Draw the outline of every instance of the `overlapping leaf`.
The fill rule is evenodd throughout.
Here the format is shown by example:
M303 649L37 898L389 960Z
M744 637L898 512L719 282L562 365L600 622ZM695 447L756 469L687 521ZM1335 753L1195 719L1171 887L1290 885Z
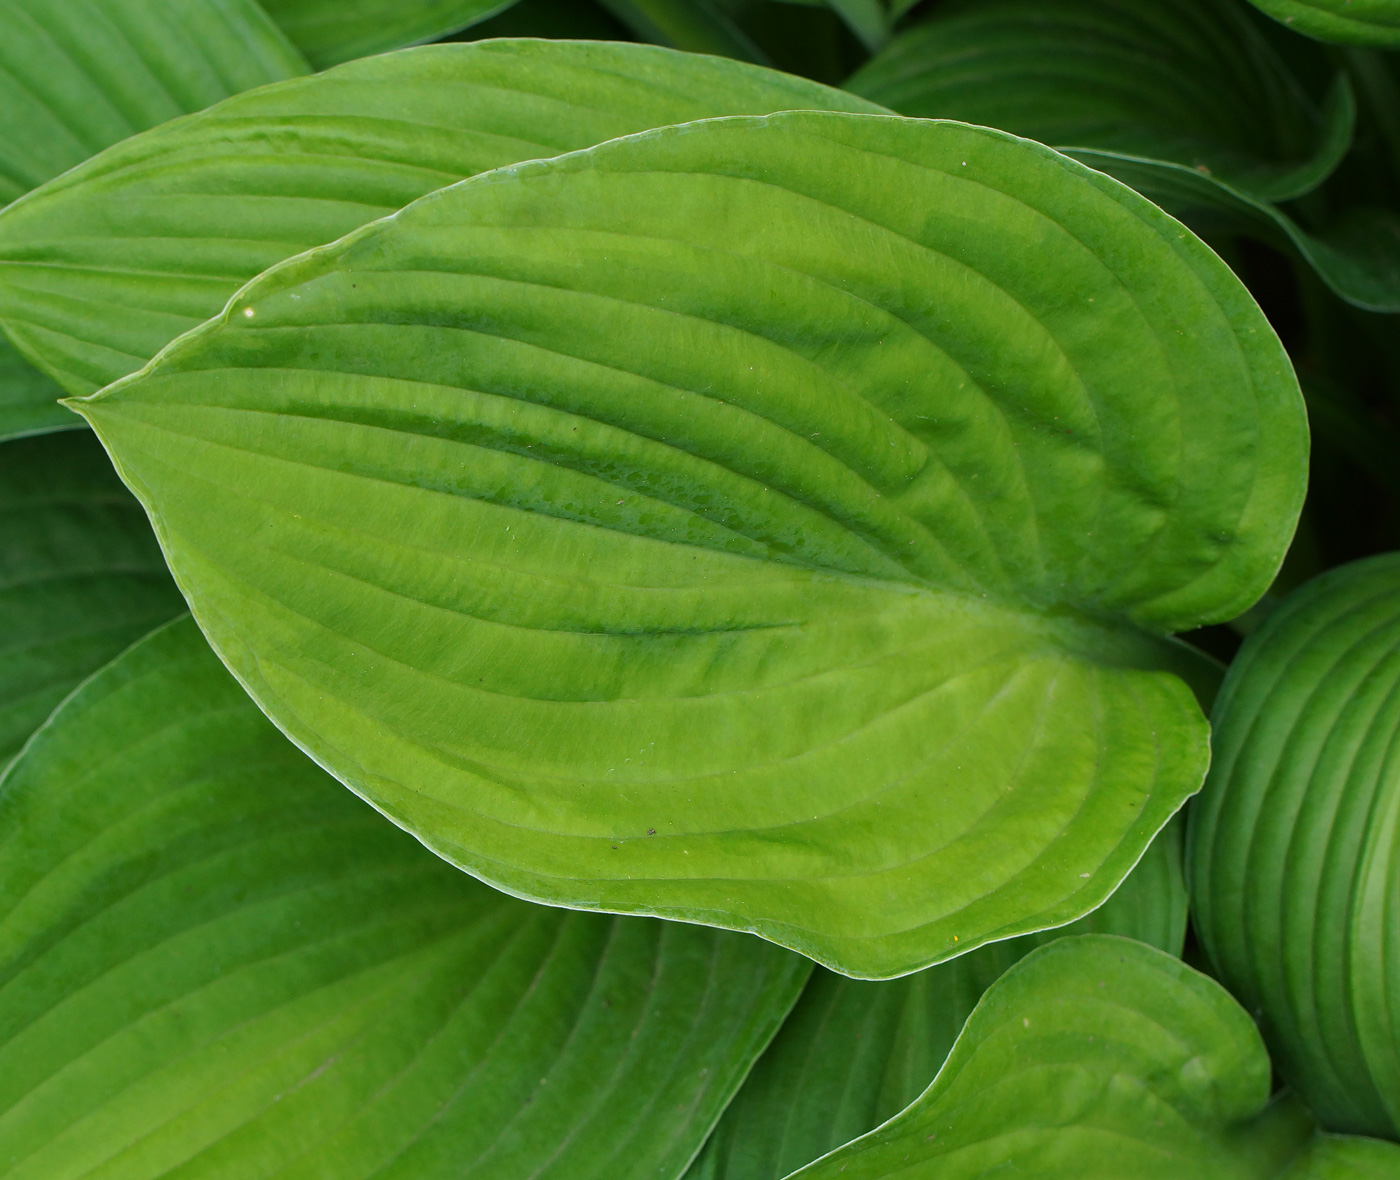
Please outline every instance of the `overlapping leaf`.
M854 981L817 968L787 1022L747 1079L689 1172L686 1180L779 1180L820 1156L868 1132L912 1103L929 1086L982 994L1006 969L1032 950L1058 937L1092 932L1129 936L1179 956L1187 924L1187 901L1181 867L1183 825L1179 816L1159 835L1133 873L1103 907L1070 926L989 945L922 972L884 983Z
M202 109L240 91L305 73L307 66L253 0L0 0L0 206L115 143L177 116ZM73 417L56 403L62 393L0 336L0 439L70 427Z
M33 731L77 684L156 625L183 611L185 605L169 576L143 511L117 478L96 440L85 430L6 442L0 452L0 768L7 764Z
M195 112L243 90L305 73L306 63L253 0L0 0L0 199L1 205L85 160L107 146L180 115Z
M1334 170L1349 146L1355 107L1348 86L1339 78L1324 107L1317 105L1258 28L1249 9L1235 0L1180 0L1167 6L1147 0L962 0L938 6L935 15L901 36L850 80L849 88L902 113L994 126L1057 146L1087 148L1184 164L1264 199L1277 200L1309 191Z
M1192 827L1191 873L1198 930L1221 977L1257 1014L1281 1070L1331 1129L1400 1137L1400 946L1400 772L1395 737L1400 721L1400 557L1389 555L1330 572L1294 594L1250 640L1229 675L1215 714L1217 759Z
M961 1180L1005 1173L1049 1180L1183 1180L1339 1180L1356 1175L1393 1176L1400 1167L1400 1146L1315 1135L1307 1113L1286 1097L1270 1104L1270 1063L1248 1014L1219 985L1166 954L1137 942L1111 936L1086 935L1058 940L1026 957L993 985L969 1020L938 1077L914 1105L885 1125L795 1174L803 1180L886 1180Z
M1296 32L1324 41L1353 45L1395 49L1400 47L1400 0L1251 0L1257 7Z
M995 0L940 7L932 18L901 36L850 81L850 87L908 115L958 118L995 126L1053 144L1074 157L1127 183L1198 229L1248 234L1298 252L1339 296L1370 311L1400 311L1400 222L1385 209L1356 209L1321 226L1304 226L1271 202L1314 188L1338 165L1350 142L1354 108L1349 86L1340 78L1320 105L1237 4L1201 0L1163 6L1141 0ZM1318 52L1314 73L1330 68Z
M1073 920L1106 899L1203 774L1206 723L1180 674L1208 686L1215 674L1166 632L1238 614L1271 579L1299 511L1307 437L1288 360L1256 306L1215 254L1134 193L1041 147L985 130L876 116L792 113L695 123L481 176L271 272L140 375L79 404L155 517L166 553L206 632L267 713L337 775L458 865L524 896L571 906L649 913L752 930L858 976L895 976L977 945Z
M126 142L0 214L0 319L70 392L87 393L138 368L174 337L215 314L239 286L282 258L334 239L443 185L501 164L554 155L662 124L724 114L760 114L783 109L871 110L862 99L771 71L647 46L522 40L429 47L359 62L320 75L234 98L212 110Z
M449 867L348 794L296 750L256 711L186 619L154 635L101 672L64 705L0 784L0 1157L8 1180L46 1180L98 1174L110 1180L155 1180L176 1175L328 1180L457 1179L651 1180L679 1175L799 990L809 965L756 939L690 926L538 908L497 893Z
M265 9L318 70L355 59L435 39L467 27L512 6L514 0L393 0L262 0Z

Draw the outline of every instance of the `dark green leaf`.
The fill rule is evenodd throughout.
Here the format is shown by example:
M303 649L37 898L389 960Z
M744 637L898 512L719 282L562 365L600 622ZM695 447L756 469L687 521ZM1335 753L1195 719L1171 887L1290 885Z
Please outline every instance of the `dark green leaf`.
M746 61L763 62L765 56L724 12L708 0L597 0L601 5L642 39L673 48L698 53L717 54Z
M910 1108L883 1126L795 1174L793 1180L965 1180L1004 1175L1050 1180L1233 1180L1343 1180L1350 1165L1378 1177L1400 1175L1400 1146L1375 1142L1341 1142L1316 1136L1306 1111L1286 1097L1270 1103L1270 1063L1249 1015L1218 984L1160 951L1116 936L1086 935L1060 939L1022 959L990 988L969 1020L936 1080Z
M1179 816L1158 836L1139 865L1104 906L1070 926L989 945L921 972L891 982L857 982L817 968L787 1022L747 1079L689 1173L686 1180L776 1180L881 1124L913 1102L932 1081L981 995L1013 963L1037 947L1061 936L1093 932L1133 937L1180 956L1187 922L1187 901L1181 866L1183 824Z
M81 427L83 421L57 402L64 392L54 381L25 360L8 340L0 333L0 442L25 436Z
M0 205L84 161L107 146L180 115L197 111L240 91L304 73L308 66L253 0L0 0Z
M277 1180L666 1180L680 1173L799 991L809 965L756 939L689 926L536 907L492 891L446 865L338 787L262 718L186 619L156 633L98 674L62 707L0 783L0 1155L6 1180L227 1178Z
M1208 786L1192 816L1190 869L1199 934L1221 977L1256 1014L1282 1073L1331 1129L1400 1137L1400 943L1400 771L1394 738L1400 726L1400 555L1386 555L1327 573L1293 594L1249 640L1229 675L1215 712L1216 756Z
M692 123L477 177L264 276L140 375L79 404L147 506L204 630L265 710L327 767L454 862L520 895L569 906L651 913L755 931L854 975L896 976L986 942L1069 922L1103 902L1202 778L1207 726L1181 675L1209 691L1215 671L1167 632L1237 615L1264 591L1279 564L1302 499L1307 426L1290 364L1256 305L1215 254L1131 190L1035 144L983 129L867 115L791 113Z
M407 50L235 98L206 112L122 144L0 214L0 319L70 392L87 393L133 371L176 336L217 313L239 286L281 259L340 236L464 176L524 159L554 155L659 125L724 114L758 114L789 108L876 109L856 97L756 67L637 45L502 41Z
M907 115L956 119L1000 128L1059 147L1086 148L1183 164L1269 201L1292 197L1312 189L1336 168L1350 143L1355 107L1349 87L1340 78L1323 105L1316 105L1258 27L1251 10L1235 0L958 0L938 6L932 18L903 34L848 82L852 90Z
M1352 45L1400 49L1400 0L1251 0L1262 10L1294 31L1324 41Z
M181 612L185 605L168 574L144 512L118 480L99 444L86 430L7 442L0 446L0 767L4 766L54 707L81 681L154 626Z
M1308 232L1281 210L1182 165L1123 156L1108 152L1067 149L1067 154L1130 185L1166 209L1204 231L1243 232L1284 249L1293 247L1335 294L1355 306L1377 312L1400 312L1400 215L1385 209L1356 209L1321 232Z
M515 0L262 0L265 9L318 70L359 58L432 40L466 28L511 7Z

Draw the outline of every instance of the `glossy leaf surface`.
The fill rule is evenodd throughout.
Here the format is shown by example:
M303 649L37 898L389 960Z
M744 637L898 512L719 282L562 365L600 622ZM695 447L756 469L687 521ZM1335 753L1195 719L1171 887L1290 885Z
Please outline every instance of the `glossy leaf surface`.
M1350 91L1340 79L1324 106L1316 105L1257 25L1257 16L1236 0L1012 0L954 0L901 36L850 80L849 88L901 113L923 117L952 118L1000 128L1059 147L1090 148L1180 163L1266 199L1281 199L1309 191L1335 169L1349 146L1355 111Z
M1219 974L1258 1016L1280 1070L1330 1129L1400 1137L1400 939L1400 764L1395 737L1400 724L1400 556L1390 555L1349 565L1316 579L1290 597L1249 640L1229 675L1215 712L1216 754L1209 784L1192 819L1191 873L1198 931Z
M1262 10L1294 31L1319 40L1344 44L1394 49L1400 46L1400 0L1251 0Z
M308 66L254 0L0 0L0 187L0 204L8 202L118 141L180 115L197 111L240 91L304 73Z
M1040 1180L1183 1180L1294 1180L1321 1175L1342 1180L1345 1164L1400 1167L1400 1146L1371 1142L1343 1151L1315 1137L1307 1112L1286 1098L1270 1104L1270 1063L1248 1014L1218 984L1178 960L1138 942L1102 934L1056 940L1013 965L985 994L933 1084L910 1108L880 1128L795 1174L803 1180L885 1180L961 1180L1000 1174L1033 1176Z
M143 510L118 480L99 444L86 430L11 441L0 444L0 768L6 765L54 707L81 681L158 624L186 609L168 573Z
M1207 728L1182 674L1208 692L1216 673L1166 632L1239 613L1273 577L1301 500L1306 433L1297 385L1268 323L1216 255L1131 191L1036 145L984 130L876 116L792 113L690 124L479 177L268 274L140 375L78 404L156 517L166 553L207 634L265 710L339 777L456 863L511 891L553 904L641 912L755 931L854 975L896 976L985 942L1071 921L1104 901L1202 777Z
M853 981L817 967L787 1022L740 1089L686 1180L777 1180L876 1127L911 1104L932 1081L982 994L1005 970L1035 948L1062 936L1100 932L1134 938L1180 956L1185 935L1188 906L1181 865L1184 826L1180 815L1165 828L1118 891L1102 907L1069 926L988 945L947 962L895 981Z
M461 177L524 159L552 156L655 126L716 115L765 113L784 108L873 109L857 97L757 67L646 46L521 40L427 47L351 64L321 75L243 95L202 114L124 143L0 215L0 320L70 393L87 393L133 371L176 336L217 313L242 283L294 253L333 240Z
M19 437L81 427L82 421L58 401L65 393L54 381L25 360L8 340L0 333L0 442Z
M716 54L747 61L764 61L764 56L721 7L712 0L598 0L599 4L639 37L668 47L697 53Z
M652 1180L680 1173L803 983L809 965L757 939L702 928L549 909L513 900L452 869L339 787L274 730L223 669L187 619L156 633L98 674L62 707L0 784L0 1155L7 1180L214 1178L305 1180L519 1180Z
M435 39L467 27L510 7L515 0L262 0L264 8L318 70L355 59Z

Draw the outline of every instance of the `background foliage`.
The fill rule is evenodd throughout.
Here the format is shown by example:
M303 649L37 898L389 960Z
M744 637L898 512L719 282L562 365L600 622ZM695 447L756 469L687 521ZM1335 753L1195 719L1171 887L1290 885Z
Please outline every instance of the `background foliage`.
M31 1180L514 1180L1053 1177L1400 1178L1400 477L1400 0L153 0L0 0L0 1177Z

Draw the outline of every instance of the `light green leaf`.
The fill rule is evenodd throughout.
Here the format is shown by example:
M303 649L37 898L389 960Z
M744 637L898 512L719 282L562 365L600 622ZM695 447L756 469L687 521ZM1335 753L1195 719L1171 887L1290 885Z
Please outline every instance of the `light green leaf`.
M444 864L349 795L291 746L256 710L185 619L136 646L88 682L62 707L0 783L0 1154L7 1180L234 1178L238 1180L520 1180L665 1180L680 1173L799 991L809 965L753 938L680 925L535 907L494 892Z
M1207 725L1180 674L1209 690L1215 671L1167 632L1236 615L1263 592L1281 559L1302 500L1307 435L1301 399L1284 353L1255 304L1214 253L1135 193L1040 146L982 129L877 116L790 113L699 122L481 176L271 272L136 377L78 404L155 517L166 553L208 636L267 713L338 776L458 865L515 893L560 905L647 913L755 931L855 976L896 976L987 942L1068 922L1103 902L1202 778Z
M598 0L600 5L643 39L673 48L697 53L716 54L747 61L764 62L765 56L724 11L707 0Z
M140 506L122 486L97 441L84 430L0 444L0 768L4 767L55 706L81 681L154 626L185 610Z
M1292 30L1322 41L1353 45L1400 49L1400 0L1251 0L1257 7Z
M1184 826L1179 815L1152 843L1142 861L1104 906L1069 926L992 944L902 979L883 982L854 981L817 968L787 1022L745 1082L687 1176L687 1180L776 1180L881 1124L913 1102L932 1081L981 995L1007 968L1035 948L1061 936L1094 932L1130 936L1180 956L1187 923L1187 902L1181 863Z
M180 115L197 111L240 91L304 73L308 66L254 0L0 0L0 197L0 204L10 201L114 143Z
M0 320L69 392L87 393L135 370L177 335L215 315L242 284L289 255L328 242L464 176L525 159L547 157L655 126L716 115L762 114L781 109L878 110L851 95L773 71L646 46L521 40L427 47L351 64L321 75L239 96L207 112L129 140L0 214Z
M262 0L265 9L318 70L359 58L435 39L466 28L511 7L514 0L308 0Z
M58 402L64 391L51 379L26 361L6 338L0 333L0 442L24 436L82 427L82 420Z
M1003 1174L1032 1176L1040 1180L1277 1180L1319 1175L1289 1166L1317 1160L1318 1143L1306 1112L1286 1098L1270 1103L1269 1060L1249 1015L1219 985L1172 957L1141 943L1104 934L1055 940L1012 967L982 998L934 1083L910 1108L883 1126L793 1175L802 1180L963 1180ZM1372 1142L1348 1153L1353 1161L1389 1161L1388 1177L1400 1163L1400 1147ZM1345 1176L1331 1169L1345 1154L1326 1144L1323 1176Z
M1000 128L1059 147L1086 148L1183 164L1268 201L1297 196L1315 187L1334 170L1349 148L1356 109L1349 85L1339 76L1324 104L1316 104L1264 35L1250 9L1235 0L1041 0L953 0L893 43L849 80L849 88L901 113L922 117L953 118Z
M1258 1016L1279 1068L1329 1128L1400 1138L1400 941L1394 936L1400 911L1400 771L1394 739L1400 720L1400 555L1390 554L1333 570L1295 592L1248 641L1231 670L1214 715L1217 753L1207 789L1192 819L1190 867L1198 930L1219 975Z

